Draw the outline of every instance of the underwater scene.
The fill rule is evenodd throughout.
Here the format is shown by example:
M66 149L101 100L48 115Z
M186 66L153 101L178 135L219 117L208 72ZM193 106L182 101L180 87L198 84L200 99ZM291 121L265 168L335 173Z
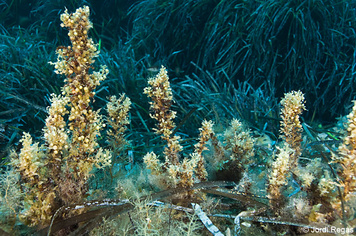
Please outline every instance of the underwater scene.
M0 0L0 235L212 235L216 236L253 235L356 235L356 100L356 1L330 0L184 0L134 0L130 1L110 0L97 1L71 0Z

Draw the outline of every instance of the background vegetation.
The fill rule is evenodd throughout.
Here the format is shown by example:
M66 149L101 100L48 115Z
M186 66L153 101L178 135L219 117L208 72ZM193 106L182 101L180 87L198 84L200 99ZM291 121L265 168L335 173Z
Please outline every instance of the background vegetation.
M6 155L8 147L16 145L22 131L28 131L36 137L42 129L50 92L58 93L63 79L53 73L53 67L46 62L55 60L54 52L57 46L68 44L65 33L59 26L59 16L66 6L70 12L83 4L91 6L94 28L91 33L95 41L100 44L101 52L98 63L108 65L110 72L109 79L99 88L96 105L103 106L108 94L126 93L133 101L131 133L134 147L143 147L150 142L141 136L150 137L153 124L148 115L147 99L141 94L148 78L155 74L160 65L168 67L176 102L173 107L178 113L177 123L182 122L178 132L185 137L195 136L202 119L212 118L223 127L232 116L242 119L255 129L274 134L278 131L278 98L290 90L302 90L306 97L308 111L304 117L323 123L333 122L336 116L347 114L351 100L355 94L354 89L356 46L354 27L356 23L355 9L356 1L334 1L310 0L284 1L267 0L261 1L226 0L184 1L105 1L100 4L96 1L65 0L61 1L38 1L4 0L0 2L0 77L0 132L2 158Z

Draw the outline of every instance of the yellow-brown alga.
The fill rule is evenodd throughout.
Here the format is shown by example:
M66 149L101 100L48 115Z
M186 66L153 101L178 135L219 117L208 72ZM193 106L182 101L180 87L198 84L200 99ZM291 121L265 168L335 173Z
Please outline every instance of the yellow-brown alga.
M65 84L60 95L51 95L51 105L47 108L48 114L43 132L45 144L40 146L39 143L33 143L31 136L25 132L21 140L22 147L17 160L13 160L13 164L19 171L21 175L25 193L26 208L22 218L28 225L46 225L55 211L61 206L83 201L87 190L87 181L94 166L101 168L111 164L111 155L109 151L99 147L97 140L104 125L99 111L93 111L92 104L96 88L106 77L108 71L104 65L98 72L92 72L94 59L99 53L92 39L87 36L92 24L89 20L89 7L78 8L75 13L69 14L66 10L61 16L62 26L68 29L71 46L57 48L58 62L52 63L55 67L55 73L66 75Z
M147 168L151 170L151 174L159 177L162 187L181 187L185 188L192 187L195 181L203 181L207 179L207 173L205 169L202 153L206 148L205 145L213 133L212 127L213 123L210 121L203 121L200 130L199 142L195 146L195 151L190 155L190 159L186 157L180 162L180 152L182 151L182 147L179 143L180 137L173 134L173 131L175 127L174 119L176 115L176 112L171 110L171 106L173 101L173 97L166 68L162 67L156 77L152 78L148 81L149 86L145 88L144 92L151 99L150 106L151 111L150 116L158 122L157 126L154 130L157 134L161 135L161 139L167 142L167 145L164 150L165 162L162 164L154 152L147 153L144 158Z
M284 142L282 147L278 148L278 153L275 160L272 165L272 169L269 177L267 191L271 204L276 210L280 208L283 200L283 196L281 192L281 187L287 184L287 179L290 174L291 170L295 170L298 166L298 159L301 154L302 126L299 119L301 114L305 108L304 94L300 91L291 91L293 92L286 93L281 101L282 108L281 113L281 119L282 117L280 132L281 132L281 136Z

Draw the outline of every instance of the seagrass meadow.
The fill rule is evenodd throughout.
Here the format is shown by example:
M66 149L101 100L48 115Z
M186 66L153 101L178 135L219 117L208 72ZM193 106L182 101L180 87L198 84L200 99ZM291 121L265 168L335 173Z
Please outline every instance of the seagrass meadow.
M354 235L356 231L356 103L355 99L356 37L356 1L284 0L229 0L177 1L173 0L93 1L71 0L54 1L36 0L32 1L2 0L0 7L0 235L286 235Z

